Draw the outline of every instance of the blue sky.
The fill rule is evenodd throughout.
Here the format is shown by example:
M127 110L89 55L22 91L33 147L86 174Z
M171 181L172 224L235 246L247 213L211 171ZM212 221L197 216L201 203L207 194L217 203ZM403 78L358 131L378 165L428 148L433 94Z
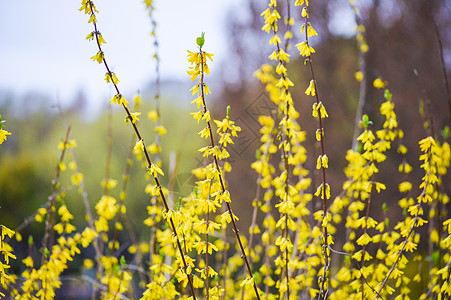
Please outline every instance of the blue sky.
M19 96L31 90L45 93L62 101L71 100L77 91L83 90L89 99L96 102L108 99L112 93L111 88L104 81L105 70L103 66L91 61L90 57L97 52L95 43L85 40L86 35L93 30L92 25L88 23L88 17L78 10L81 1L41 0L18 0L12 1L0 0L0 90L8 90ZM239 0L174 0L170 1L158 0L156 4L156 15L160 45L161 69L162 77L166 79L185 79L188 65L186 61L186 49L196 50L195 39L202 31L206 31L206 39L205 50L215 54L215 61L220 61L225 55L225 40L224 20L227 9ZM127 96L142 88L154 78L153 44L150 35L151 25L143 1L98 0L94 2L100 12L97 16L100 31L107 42L104 49L107 60L120 80L120 89ZM210 70L214 72L215 64L213 63Z

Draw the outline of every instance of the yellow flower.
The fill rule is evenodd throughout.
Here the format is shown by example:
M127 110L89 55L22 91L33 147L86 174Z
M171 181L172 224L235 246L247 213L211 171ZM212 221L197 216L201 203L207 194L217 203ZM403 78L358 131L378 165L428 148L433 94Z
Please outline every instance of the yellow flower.
M205 120L206 122L210 122L211 118L210 113L210 111L206 111L202 116L202 120Z
M155 127L154 131L155 129L155 133L156 132L160 135L164 135L168 132L167 131L164 127L165 126L160 125L160 126Z
M213 235L214 233L215 235L215 229L217 229L221 228L221 224L216 223L212 221L209 221L207 225L207 221L201 221L203 222L196 223L195 222L194 227L198 232L207 234L209 233Z
M372 239L367 233L364 233L356 242L357 244L361 246L366 245L373 240Z
M190 113L197 122L199 123L199 122L203 115L203 111L200 111L196 112Z
M114 96L109 100L111 104L119 105L123 105L123 106L127 107L128 102L121 94L117 94Z
M145 150L143 142L143 140L141 139L137 141L134 147L134 150L137 151L143 151Z
M373 86L378 89L384 88L385 87L385 83L379 78L375 79L373 82Z
M152 165L148 168L148 172L155 177L157 177L157 173L161 174L163 177L164 175L163 171L155 164L153 162Z
M192 95L195 95L197 93L199 96L199 84L197 84L191 88L190 91L192 91Z
M72 218L73 220L73 216L69 211L66 205L62 205L58 210L58 213L61 217L61 221L64 222L69 222Z
M33 268L34 263L32 258L29 255L28 257L22 260L22 261L24 264L26 266L30 268Z
M1 129L0 130L0 144L1 144L7 139L6 137L7 135L11 135L11 133L5 130Z
M240 286L242 287L246 285L253 285L254 283L254 277L249 277L245 279L241 282Z
M274 34L270 40L270 42L268 42L272 45L276 45L275 46L278 44L281 44L281 41L278 35L276 34Z
M103 216L105 219L109 220L113 218L116 214L118 207L117 209L116 203L117 203L116 199L110 196L104 195L103 195L100 200L96 205L95 207L97 212L99 216Z
M94 31L90 33L86 36L86 40L90 41L94 40L94 36L95 32Z
M294 84L290 79L286 77L283 77L279 79L276 85L278 87L283 87L284 89L288 89L289 86L294 86Z
M111 189L117 186L118 182L117 180L113 179L109 179L111 178L102 180L101 185L103 187L109 190L110 189Z
M83 179L83 174L82 174L78 172L74 174L71 177L71 181L73 185L80 186L81 183Z
M202 138L206 138L210 137L210 131L208 127L206 127L198 133Z
M317 142L318 141L322 140L321 139L322 134L324 137L324 133L319 129L317 129L315 134Z
M152 144L150 146L149 145L147 149L148 149L150 153L154 154L162 152L161 151L161 147L154 143Z
M217 132L218 133L222 130L224 132L225 132L230 128L230 124L228 119L224 118L223 121L215 120L214 121L218 127Z
M309 18L309 16L307 12L307 7L303 7L301 12L301 16L304 17Z
M315 50L311 47L308 45L306 41L296 44L296 46L300 52L300 55L308 57L309 56L313 53L315 53Z
M287 70L287 68L282 64L280 62L276 68L277 75L278 74L283 74L281 73L285 74Z
M203 54L211 61L213 61L213 57L215 55L211 53L208 53L204 51Z
M39 208L35 217L35 220L40 223L43 222L45 214L47 213L47 209L45 208Z
M328 168L328 159L327 155L319 155L317 159L317 169L321 169L321 167L322 167L326 169Z
M158 114L156 110L151 110L150 112L149 110L147 117L148 115L148 118L154 122L156 122L159 118Z
M6 235L10 238L16 233L12 230L3 225L0 225L1 233L1 238L2 242L4 240Z
M131 119L133 124L135 124L136 121L139 121L139 117L141 114L141 112L134 112L136 113L131 113L130 116L125 117L125 122L128 126L128 122L131 117Z
M91 14L90 19L89 17L88 23L96 23L97 22L96 18L94 14Z
M368 52L369 51L369 47L367 43L363 43L360 47L360 51L364 53Z
M73 148L77 147L77 144L75 140L73 138L71 141L70 139L67 143L61 142L59 143L58 148L58 149L63 150L67 148Z
M322 102L319 102L319 104L315 103L314 102L313 107L312 116L315 118L321 117L322 118L327 118L328 116L327 112Z
M355 79L359 82L361 82L363 80L364 74L360 71L356 72L354 74Z
M401 144L401 146L400 144L397 150L397 152L403 155L405 155L406 154L408 150L407 147Z
M311 80L309 85L305 92L306 96L307 95L315 96L316 95L316 91L315 84L313 80Z
M229 144L234 144L233 140L231 138L231 134L229 133L224 133L226 134L222 134L220 139L219 141L220 145L221 143L225 148L229 142Z
M227 211L225 212L221 215L221 223L230 223L232 220L232 218L229 212ZM234 213L233 216L234 220L239 220L237 216Z
M203 254L207 253L207 243L203 241L196 243L193 247L197 250L198 254ZM208 253L211 254L213 250L217 252L218 250L218 249L214 244L210 243L208 243Z
M65 171L66 170L66 166L63 162L59 162L61 163L58 163L58 167L61 171Z
M99 45L106 44L106 42L103 37L101 33L99 31L97 36L98 38Z
M317 35L318 35L317 33L311 25L310 23L307 23L307 36L310 37Z
M95 55L90 58L94 61L97 61L99 64L103 62L104 58L104 53L101 51L100 51Z
M88 227L87 226L83 232L82 231L81 238L81 243L84 248L86 248L91 243L94 238L98 236L97 232L96 232L92 230Z
M296 6L300 6L304 4L304 1L305 0L296 0L295 5ZM306 2L306 6L308 6L308 1L309 0L305 1Z
M84 259L83 264L84 268L88 269L92 269L94 265L94 262L90 259Z
M287 40L291 39L293 37L293 33L290 31L286 31L284 35L284 39Z
M428 151L431 147L433 144L435 147L435 140L430 136L426 138L421 140L419 143L421 151L425 153L428 152Z
M280 60L284 61L289 62L289 57L291 56L282 49L280 49L278 53L278 56Z
M317 189L317 190L314 195L318 197L319 196L321 196L321 199L324 199L324 195L326 199L329 199L330 197L330 186L326 183L324 190L323 192L323 186L325 185L321 184Z
M189 61L192 65L193 64L197 62L197 59L198 53L195 53L189 50L187 50L188 54L187 56L188 58L187 57L188 63Z
M106 73L105 76L105 80L107 83L112 82L117 85L119 82L118 78L116 76L113 72L109 73Z
M133 101L135 105L140 105L142 102L140 94L139 93L134 97Z
M203 98L204 97L200 96L198 97L192 101L190 102L192 103L196 103L198 109L199 108L200 108L201 105L203 108Z
M405 181L399 184L399 190L401 193L405 193L409 192L412 188L412 183L408 182L409 181Z

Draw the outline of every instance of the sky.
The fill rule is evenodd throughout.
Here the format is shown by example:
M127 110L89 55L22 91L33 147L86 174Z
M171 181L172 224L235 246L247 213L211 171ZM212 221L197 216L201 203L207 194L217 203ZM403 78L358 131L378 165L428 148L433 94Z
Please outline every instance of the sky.
M113 89L104 82L105 68L89 58L97 53L95 42L84 39L93 29L92 24L88 24L89 17L78 10L81 6L81 1L41 0L18 0L12 1L0 0L0 91L7 91L19 96L33 91L46 94L62 102L71 100L77 92L83 90L90 102L106 101L113 95ZM215 61L221 61L226 55L225 49L226 37L224 26L226 11L240 0L175 0L169 1L157 0L155 15L158 25L157 33L160 45L161 75L163 79L183 80L187 78L186 50L197 50L195 39L202 31L206 32L204 50L215 53ZM124 95L131 95L140 89L144 89L155 77L155 63L152 57L154 52L150 19L141 0L94 0L98 12L97 17L99 29L107 43L103 47L107 61L120 80L119 88ZM213 73L216 65L212 63L210 68Z

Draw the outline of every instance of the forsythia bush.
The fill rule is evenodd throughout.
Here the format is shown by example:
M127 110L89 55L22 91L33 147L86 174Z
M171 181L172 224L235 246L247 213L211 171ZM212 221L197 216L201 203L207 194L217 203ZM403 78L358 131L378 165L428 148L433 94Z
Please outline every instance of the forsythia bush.
M374 88L380 89L382 124L373 124L367 115L361 116L358 146L346 153L345 181L340 191L332 191L328 181L329 151L324 142L328 137L323 125L328 116L326 99L320 99L312 56L316 53L310 42L317 34L310 21L308 0L295 0L293 13L299 13L305 21L298 26L290 16L284 20L286 30L281 33L281 18L277 0L271 0L261 15L265 22L263 27L273 48L268 61L254 75L264 86L276 108L271 114L259 116L261 143L252 166L258 176L250 229L244 233L239 232L240 213L232 210L235 198L227 183L228 173L232 172L228 149L242 130L234 121L229 105L222 120L213 119L208 103L209 90L207 77L214 54L204 51L205 33L197 38L198 51L188 51L189 75L192 82L193 119L204 128L198 133L205 143L199 150L203 157L203 165L191 171L197 179L190 194L175 200L160 182L162 172L160 137L168 132L160 122L159 91L155 96L155 108L146 114L155 124L155 140L151 145L144 142L139 125L141 99L139 95L134 99L133 108L120 91L118 76L110 70L103 48L104 41L96 17L98 11L93 1L83 0L80 10L86 14L93 29L85 38L96 43L97 53L90 58L105 68L105 80L116 92L109 102L124 109L126 123L136 135L127 162L128 171L134 158L140 162L148 182L146 187L148 219L142 220L152 234L143 240L131 236L131 242L121 243L118 237L124 226L126 187L129 178L126 170L118 200L110 192L120 183L107 173L102 183L104 193L91 211L84 184L85 177L78 168L75 140L70 138L70 126L60 147L60 154L50 196L47 202L14 231L1 225L0 254L1 297L20 299L54 299L56 290L62 287L62 274L79 255L85 258L79 279L88 283L93 299L413 299L413 288L420 285L421 299L449 299L451 295L451 220L446 209L449 200L447 184L443 179L450 165L451 152L446 128L443 140L432 135L419 139L422 182L416 187L409 179L414 167L404 158L408 150L403 143L404 134L398 123L393 96L381 79L374 80ZM294 37L291 30L300 30L305 39L294 43L312 76L305 86L305 94L312 97L312 119L300 120L292 94L294 84L288 76L290 57L288 50ZM398 188L403 196L394 208L384 203L382 215L371 214L374 202L388 202L380 195L388 186L378 178L379 169L387 160L387 150L396 148L403 162L398 166L389 166L404 179ZM32 222L44 223L44 233L39 257L30 251L28 257L15 257L12 245L34 247L33 237L23 242L19 231ZM70 223L74 217L65 204L65 189L76 188L85 207L86 221L84 228L77 228ZM315 159L318 178L314 181L312 172L304 166L309 154L303 144L310 133L316 137L318 155ZM158 84L159 61L153 0L145 0L152 23ZM357 33L361 53L368 51L363 26L359 23ZM304 132L301 122L316 122L316 132ZM0 118L0 144L10 135ZM15 272L10 270L11 260L22 260L21 268ZM425 242L433 250L431 256L418 249ZM389 208L400 213L398 220L389 220ZM61 175L70 177L69 187L61 187ZM356 79L361 82L365 75L362 69L356 73ZM344 224L346 230L338 236L337 227ZM227 233L232 231L236 237L232 240Z

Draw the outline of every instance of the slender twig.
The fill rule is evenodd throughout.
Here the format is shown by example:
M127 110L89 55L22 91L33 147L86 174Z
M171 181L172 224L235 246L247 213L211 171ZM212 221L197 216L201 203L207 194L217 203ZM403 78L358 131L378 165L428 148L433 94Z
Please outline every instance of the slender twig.
M373 172L371 179L371 186L369 195L367 203L365 219L365 224L364 231L363 235L367 234L368 225L368 221L370 210L370 208L372 197L374 190L374 174ZM365 243L362 247L361 269L362 270L363 270L365 261L366 245ZM364 278L363 273L361 277L362 296L362 300L364 299ZM372 158L371 163L374 163L374 154L372 154Z
M52 192L48 199L49 207L47 215L45 230L42 247L43 253L41 261L41 265L47 262L48 250L53 245L49 245L50 234L51 235L53 231L53 213L56 209L55 207L57 195L56 191L57 191L59 185L60 171L61 173L60 165L63 161L69 140L70 133L71 127L67 126L66 134L56 168L56 174L52 186Z
M287 24L286 32L290 32L291 30L291 26L290 22L291 20L291 16L290 1L288 0L286 1L287 9ZM284 49L286 53L287 52L290 46L289 42L291 38L292 37L288 37L285 41Z
M36 215L38 215L39 211L39 209L32 214L28 217L24 219L24 220L19 226L14 229L14 232L18 233L19 232L26 228L29 224L36 220ZM50 202L46 202L43 206L39 207L48 210L50 206ZM4 242L7 243L9 242L10 238L7 236L5 236Z
M108 108L107 129L107 151L105 169L104 190L104 195L108 196L109 194L110 187L109 183L110 179L111 161L112 153L113 139L112 134L113 136L113 128L112 123L113 125L112 114L112 109L111 104L108 104Z
M259 172L257 180L257 187L256 194L253 205L253 210L251 222L249 240L248 245L249 253L251 253L253 246L253 242L255 234L254 231L256 224L257 220L257 216L261 195L261 189L262 191L261 182L263 178L262 174L265 170L262 169L261 172ZM272 142L274 138L274 130L271 130L269 134L267 142L266 141L264 151L261 157L264 157L266 162L269 163L270 156L269 155L269 149ZM245 289L243 286L242 290L241 299L244 299ZM273 123L277 125L277 120ZM251 258L252 261L252 255Z
M265 260L264 264L269 267L268 268L269 270L270 262L270 257L268 253L269 252L270 244L269 242L268 242L265 247ZM266 276L265 291L265 295L268 299L269 293L269 288L270 290L269 283L268 285L270 275L269 272L268 272ZM271 214L269 208L266 213L266 218L271 218ZM268 197L266 204L268 207L272 207L270 205L271 199ZM271 230L269 226L268 228L270 230ZM272 236L272 234L268 235L271 236Z
M287 152L291 152L291 147L289 148L290 150L286 151L286 147L282 146L282 160L284 164L286 175L284 186L285 194L284 199L280 199L283 201L290 201L289 198L290 167L288 159L289 153ZM285 253L285 268L286 290L287 299L289 300L290 291L289 280L289 250L286 246ZM290 133L290 128L284 128L282 144L289 145L291 144L292 131ZM289 100L286 100L284 111L286 124L288 124L290 120L290 111L292 108ZM287 212L284 213L285 223L285 227L282 233L284 239L289 240L288 224L288 220L289 216ZM277 34L277 24L275 22L271 25L275 36ZM286 61L279 56L279 65L286 66ZM280 53L282 49L280 43L276 42L277 53ZM280 94L289 94L288 88L286 86ZM284 71L281 74L283 80L285 81L288 79ZM288 19L290 15L290 6L287 2L288 14ZM288 39L285 45L285 49L289 48L288 47ZM280 280L282 279L282 271Z
M205 234L206 248L205 256L206 268L205 266L206 272L206 299L209 300L209 283L210 285L209 276L209 255L208 251L209 247L209 237L208 230L210 222L210 207L211 206L207 205L206 220L206 227L207 229ZM209 189L207 199L206 201L210 201L209 199L211 194L212 180L210 180Z
M324 266L323 273L321 277L320 291L319 292L318 299L322 300L326 298L324 294L324 289L327 279L327 269L330 263L329 258L327 251L328 247L328 234L327 225L323 227L323 238L324 242L323 246L324 256ZM326 170L322 163L321 166L322 188L321 194L321 198L323 199L323 218L326 218L328 209L326 191L327 184L326 179ZM323 121L323 117L320 109L318 109L318 120L320 141L321 157L325 156L324 136ZM312 61L311 54L308 54L306 61L308 62L311 75L314 84L316 105L320 105L318 90L318 85L316 80ZM307 47L310 47L309 43L308 26L308 14L304 18L305 38ZM307 9L306 5L304 9Z
M171 216L168 216L168 222L175 237L177 247L180 253L181 259L183 263L185 273L186 273L192 296L194 300L196 299L194 288L192 280L192 276L186 272L188 265L185 258L185 253L183 252L179 237L173 220ZM159 181L158 177L154 174L154 181L159 191L160 200L161 200L165 213L168 213L170 209L167 203L166 198L163 192L163 189ZM99 32L97 27L97 23L94 19L93 23L94 29L94 33L99 52L103 53L100 43L99 38ZM146 147L144 146L143 151L148 165L147 168L150 169L154 164L151 160L148 152ZM145 145L144 141L135 123L134 122L130 122L137 137L141 142ZM89 7L91 13L90 14L95 20L95 15L93 7L93 1L88 1L86 5ZM122 106L125 111L129 120L133 119L129 110L126 104L122 102ZM107 71L107 74L113 74L111 71L105 58L103 58L102 61ZM121 94L117 85L113 80L112 82L113 86L117 93L117 95L121 95Z
M157 30L157 23L155 18L154 9L155 11L154 3L146 1L145 3L147 7L152 28L151 29L151 36L153 36L153 40L154 52L153 57L155 60L155 91L154 95L155 109L157 115L155 125L155 127L159 127L161 124L160 103L160 68L159 47L159 43L156 32ZM156 223L152 225L150 234L149 243L150 248L149 255L149 265L151 266L153 263L153 256L155 252L156 234L157 228ZM158 150L155 154L154 158L156 163L161 162L160 151L161 137L159 131L155 129L155 144ZM156 198L152 196L151 203L152 206L156 204ZM152 213L151 218L154 219L155 217L155 213ZM152 279L152 273L150 273L149 278Z
M419 218L418 214L414 217L412 226L411 226L407 235L404 241L395 261L386 276L382 283L377 292L377 294L381 294L380 293L394 270L403 253L408 241L410 237L414 231L415 226L416 226L419 219ZM431 159L432 154L430 149L428 155L429 159L428 164L429 166L425 183L424 187L418 201L418 212L421 208L421 205L426 194L431 174L431 168L432 164ZM374 300L378 297L377 296L373 299Z
M228 249L227 249L229 245L227 241L227 226L223 226L223 243L224 247L223 252L223 260L222 264L223 276L223 295L222 299L224 300L226 299L227 283L227 259L228 261L227 252ZM223 211L227 211L225 207Z
M355 118L354 127L353 137L352 142L352 149L356 152L358 143L357 138L360 132L359 124L363 114L363 109L365 104L366 96L367 85L366 64L366 50L361 47L367 44L364 39L363 41L359 41L359 72L361 72L362 77L359 83L359 96ZM361 29L363 26L362 21L358 14L358 10L355 5L349 2L354 14L357 25L358 31L358 35L364 36L364 35Z
M253 209L250 229L248 248L250 252L253 246L254 233L254 229L256 225L258 209L259 207L258 203L260 202L262 186L261 188L261 182L263 178L262 174L266 170L262 170L258 175L257 182L256 180L257 184L256 194L253 205ZM267 163L269 160L269 148L273 139L274 134L272 129L269 135L267 141L265 144L265 148L263 154L262 152L262 157L264 157ZM276 119L275 123L275 125L277 121Z
M118 207L118 211L115 217L114 225L115 223L112 241L112 253L118 249L116 248L118 239L119 231L116 225L117 224L121 223L122 213L122 207L124 203L126 192L127 184L129 181L130 171L132 163L133 153L133 149L135 137L132 134L131 141L129 148L129 151L125 166L124 174L122 178L122 185L119 200Z
M451 123L451 95L450 86L447 74L443 48L442 41L439 30L432 11L431 4L432 3L428 2L428 7L430 12L431 20L433 25L437 40L439 48L441 66L443 75L443 78L446 90L450 121Z
M82 179L79 184L79 186L82 192L81 193L88 221L88 225L92 232L97 232L94 224L94 220L89 203L88 196L84 182L84 179ZM97 275L102 273L103 266L101 262L102 251L100 250L99 243L99 235L93 241L93 247L95 251L95 258L97 265ZM76 166L75 172L80 172L77 156L74 148L70 148L72 159ZM65 125L67 128L68 124L65 115L61 107L58 104L58 109ZM95 296L96 291L92 292Z
M231 218L232 225L242 254L248 273L251 278L254 278L250 264L248 259L242 242L240 236L239 231L236 225L235 218L231 206L229 202L225 201L226 206L229 214ZM204 113L207 113L207 109L204 92L204 83L203 79L204 75L204 59L207 60L200 48L199 55L200 53L201 75L200 88L202 100L203 101ZM219 182L220 182L222 193L226 193L226 190L221 170L219 166L217 155L213 155L215 167L218 173ZM210 122L211 121L207 121L207 127L209 131L211 145L212 149L215 147L215 144L211 127ZM260 298L257 287L254 279L253 285L254 289L257 299L261 299Z
M149 16L151 23L152 28L151 29L151 36L153 36L153 40L154 52L153 57L155 60L155 91L154 96L155 108L156 114L157 112L156 127L161 126L160 119L161 118L160 111L160 68L159 47L159 43L158 38L156 33L157 29L157 23L155 17L154 10L155 10L153 1L148 4L146 1L146 5L149 12ZM155 144L160 147L160 142L161 136L159 132L155 130ZM161 161L160 154L159 150L155 155L155 160L157 163Z
M370 285L365 277L361 271L361 277L362 279L369 288L381 299L383 299L381 295L378 293L377 293L375 289ZM335 250L330 246L328 246L329 250L334 253L340 255L345 255L351 257L351 260L353 255L348 253ZM361 270L363 266L359 265L358 261L353 259L357 267L357 268Z

